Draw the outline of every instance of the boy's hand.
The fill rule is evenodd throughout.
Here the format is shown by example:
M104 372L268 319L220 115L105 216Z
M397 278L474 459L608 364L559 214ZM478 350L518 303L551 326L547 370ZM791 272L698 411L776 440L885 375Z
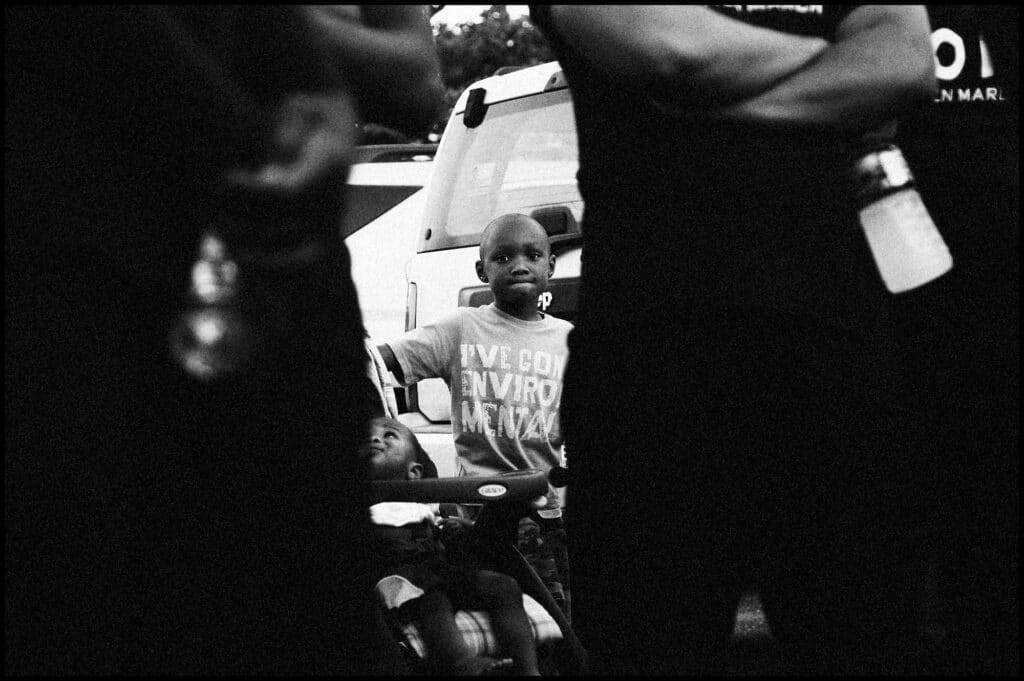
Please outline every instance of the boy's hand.
M530 501L529 504L531 508L538 510L545 508L547 504L547 497L542 495Z

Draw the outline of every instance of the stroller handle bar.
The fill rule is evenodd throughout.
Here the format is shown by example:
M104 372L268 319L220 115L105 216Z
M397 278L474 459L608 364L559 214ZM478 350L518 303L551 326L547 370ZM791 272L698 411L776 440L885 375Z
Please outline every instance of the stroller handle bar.
M528 500L547 494L549 482L557 487L565 484L561 468L555 468L550 473L537 469L531 469L488 476L471 476L394 481L373 481L369 483L372 496L378 501L411 501L423 503L484 503L493 501Z

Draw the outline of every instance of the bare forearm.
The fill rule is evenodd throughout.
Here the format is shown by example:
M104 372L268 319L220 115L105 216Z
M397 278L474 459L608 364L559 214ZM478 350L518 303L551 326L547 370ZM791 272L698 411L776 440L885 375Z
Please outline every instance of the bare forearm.
M376 122L413 132L423 131L436 119L443 93L439 62L427 18L427 6L393 5L368 6L334 6L303 6L303 13L325 43L329 53L330 62L340 78L345 80L358 91L366 112L372 112Z
M850 130L868 130L897 117L931 97L935 89L934 68L927 16L922 6L864 6L854 11L841 26L836 41L805 67L763 93L722 110L723 117L752 122L788 126L821 125Z
M749 25L701 6L601 6L551 6L551 20L560 37L599 70L631 86L641 85L659 100L681 106L696 107L736 102L760 93L802 68L828 45L824 40L793 35Z

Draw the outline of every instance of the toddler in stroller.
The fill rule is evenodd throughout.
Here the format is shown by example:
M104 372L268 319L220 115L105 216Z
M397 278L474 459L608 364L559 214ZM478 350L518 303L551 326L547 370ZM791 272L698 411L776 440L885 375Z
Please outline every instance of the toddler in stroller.
M461 552L458 561L451 559L439 537L438 516L430 505L415 502L385 501L371 506L370 511L374 529L375 550L381 558L377 591L385 607L401 621L417 620L428 662L437 669L462 674L509 673L519 675L539 675L534 627L524 608L523 592L515 578L471 561L469 552ZM436 469L410 429L395 419L381 417L372 420L359 454L365 477L370 481L409 480L437 477ZM474 655L456 625L455 611L461 608L473 608L488 612L496 640L506 657L501 659Z

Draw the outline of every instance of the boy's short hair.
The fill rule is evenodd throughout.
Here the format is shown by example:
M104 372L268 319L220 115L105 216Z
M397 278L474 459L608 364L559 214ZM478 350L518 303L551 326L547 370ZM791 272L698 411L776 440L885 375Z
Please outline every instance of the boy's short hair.
M479 252L482 260L485 255L484 250L494 232L513 225L520 224L536 226L537 229L547 237L547 232L541 223L535 219L527 215L520 213L509 213L497 217L487 224L481 234L480 241Z

